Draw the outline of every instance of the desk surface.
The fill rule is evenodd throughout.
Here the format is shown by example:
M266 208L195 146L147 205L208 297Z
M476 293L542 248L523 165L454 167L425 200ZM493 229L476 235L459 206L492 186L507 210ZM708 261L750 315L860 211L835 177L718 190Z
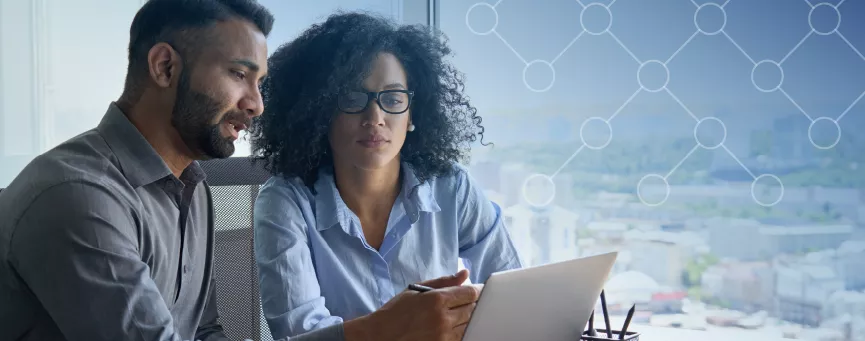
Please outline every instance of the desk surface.
M736 329L734 328L721 328L704 331L672 328L654 327L642 325L636 326L632 329L641 333L640 341L692 341L696 340L703 341L728 341L732 340L741 341L780 341L784 340L789 341L774 333Z

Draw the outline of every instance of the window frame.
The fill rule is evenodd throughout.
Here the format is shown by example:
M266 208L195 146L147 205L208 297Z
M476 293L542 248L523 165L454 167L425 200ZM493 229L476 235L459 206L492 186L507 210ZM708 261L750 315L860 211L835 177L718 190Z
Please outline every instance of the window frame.
M399 18L402 24L420 24L429 26L435 29L438 29L438 22L436 19L437 16L438 0L393 0L395 6L400 6L401 17Z

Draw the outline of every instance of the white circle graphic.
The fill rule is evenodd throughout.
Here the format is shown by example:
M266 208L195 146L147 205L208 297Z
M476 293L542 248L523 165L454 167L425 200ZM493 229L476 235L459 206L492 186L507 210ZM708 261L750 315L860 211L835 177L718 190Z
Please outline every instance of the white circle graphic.
M816 5L810 10L808 18L808 22L810 27L813 32L819 35L828 35L833 34L837 31L840 26L841 22L841 16L839 11L837 7L829 3L824 2ZM824 28L821 30L816 28L814 24L814 15L816 11L830 11L833 13L825 13L834 17L835 22L834 27L828 30Z
M612 24L613 19L612 14L610 10L606 5L598 3L592 3L587 6L583 8L580 14L580 23L583 30L592 35L600 35L608 32ZM598 8L596 7L600 7L600 8L608 18L606 25L602 29L598 30L591 30L585 25L586 19L586 12L593 8ZM598 15L595 13L591 14L594 15ZM594 11L597 12L599 11L597 10Z
M841 130L840 126L836 120L832 118L826 117L820 117L813 120L809 126L808 131L808 136L809 140L814 147L822 150L830 149L834 147L839 143L841 136ZM835 139L831 144L827 145L822 145L815 142L813 129L816 124L822 121L828 121L832 123L836 131Z
M606 119L599 117L590 117L582 123L579 132L581 141L586 147L590 149L599 150L605 148L611 142L613 133L612 128L610 124ZM585 130L590 121L600 121L604 124L607 129L609 133L607 137L603 143L598 144L594 144L589 143L585 137Z
M694 129L694 135L696 142L700 147L711 150L720 147L725 142L727 135L727 130L725 124L719 119L715 117L706 117L699 120ZM722 133L720 140L716 142L710 141L701 141L698 132L701 127L705 127L704 123L708 121L718 122L716 124L720 125Z
M649 206L657 206L661 205L666 202L669 197L670 193L670 186L665 177L658 174L647 174L640 179L637 185L637 194L638 198L644 205ZM643 187L646 180L650 179L660 179L663 183L665 187L664 193L663 197L655 202L649 202L644 198L647 193L643 193Z
M523 197L525 201L532 206L539 207L543 207L549 205L555 198L556 187L551 177L544 174L535 173L531 175L523 182L522 191Z
M762 60L754 65L752 69L751 75L751 79L752 83L759 91L767 93L776 91L782 86L784 79L784 73L783 69L780 64L774 61L770 60ZM758 68L766 69L767 68L773 68L777 69L780 75L777 85L776 83L773 87L763 87L757 84L755 77Z
M769 207L773 206L777 204L783 199L784 193L784 187L782 181L776 176L772 174L762 174L754 179L751 185L751 195L753 200L758 204L765 207ZM757 198L756 188L757 182L761 180L767 178L772 179L778 183L779 189L777 194L777 198L773 201L769 202L763 201Z
M494 32L497 27L498 23L498 15L497 10L493 6L488 3L483 2L479 2L471 6L466 13L465 21L468 28L473 34L480 35L488 35ZM480 7L488 8L487 9L492 12L494 20L493 25L489 29L484 31L480 31L474 28L471 24L470 17L473 11Z
M523 81L525 86L529 89L534 92L545 92L549 90L553 86L556 77L555 73L555 69L551 63L547 61L541 60L534 60L526 64L523 71ZM551 74L549 84L544 87L539 88L531 86L527 79L527 74L529 69L534 66L536 66L535 69L542 66L546 66L550 70Z
M708 35L715 35L721 33L725 27L727 22L727 16L724 8L716 3L706 3L700 6L699 6L694 16L694 23L698 31L703 34ZM715 29L706 27L700 24L699 18L701 14L705 14L714 10L719 10L721 13L722 21L720 27Z
M650 92L658 92L664 90L669 82L670 75L669 70L666 65L662 62L658 60L648 60L640 65L638 72L638 78L637 76L638 83L643 90ZM659 65L664 71L665 77L660 87L649 87L645 85L646 83L643 79L645 76L644 71L647 67L652 68L658 67L654 65Z

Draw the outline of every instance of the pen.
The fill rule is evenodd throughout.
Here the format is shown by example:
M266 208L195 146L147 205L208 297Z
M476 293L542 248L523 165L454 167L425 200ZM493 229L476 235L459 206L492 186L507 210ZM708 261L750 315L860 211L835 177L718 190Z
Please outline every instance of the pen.
M607 337L612 340L612 335L607 307L606 303L605 292L602 290L600 297L601 301L602 309L605 325Z
M626 319L620 333L619 338L620 340L624 340L624 338L626 335L629 324L632 318L635 311L635 305L633 305L630 309L627 314Z
M411 290L423 293L423 292L427 292L435 289L433 289L433 288L417 284L409 284L408 289Z

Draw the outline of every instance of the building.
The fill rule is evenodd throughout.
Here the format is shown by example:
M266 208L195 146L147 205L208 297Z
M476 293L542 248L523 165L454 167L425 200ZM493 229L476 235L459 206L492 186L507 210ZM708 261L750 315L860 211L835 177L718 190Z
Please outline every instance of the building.
M604 288L608 304L608 308L611 313L621 314L625 313L630 309L631 305L635 305L637 311L646 311L658 314L666 314L681 313L684 300L687 296L686 292L661 285L647 275L638 271L627 271L610 277Z
M721 297L723 294L724 275L728 269L724 266L720 265L716 265L707 268L701 275L701 279L700 286L702 298L704 300L709 300Z
M855 316L865 320L865 292L851 291L837 291L830 295L823 307L824 309L823 315L826 320L831 320L845 317L846 316Z
M629 228L629 224L625 222L604 220L594 221L588 223L586 227L587 230L594 238L615 244L620 244L623 242L625 234Z
M720 258L727 258L745 261L763 259L767 259L773 255L761 249L762 243L760 239L759 229L762 225L754 219L741 219L713 218L708 219L704 222L708 235L707 239L712 253Z
M844 290L844 280L838 277L835 271L830 266L808 264L797 261L790 261L782 257L774 261L775 273L776 277L775 286L776 307L777 315L780 319L799 324L815 327L820 325L825 319L824 305L833 293Z
M499 178L500 182L498 186L498 190L503 196L505 201L501 203L502 207L509 207L520 203L524 203L523 192L523 185L525 181L532 173L522 164L508 163L502 165L499 172Z
M808 132L809 124L808 120L803 120L797 115L788 115L774 120L772 125L771 144L771 155L773 159L784 160L788 162L805 163L811 160L814 156L815 149L810 141Z
M776 255L783 254L800 254L804 252L837 248L846 241L851 239L855 231L853 224L819 224L785 221L759 221L751 219L733 219L717 218L708 220L706 224L709 236L709 242L712 253L721 258L729 258L744 261L767 260Z
M645 231L633 230L625 233L625 248L632 252L634 256L631 261L630 269L644 273L663 286L678 289L683 288L682 275L689 261L693 259L698 255L707 251L704 240L693 233L685 232Z
M580 216L555 204L540 208L524 204L518 204L506 208L503 213L506 225L518 251L526 265L532 266L573 259L579 257L579 251L577 246L578 234L580 227Z
M865 290L865 241L847 241L841 244L835 253L835 268L844 278L846 290Z
M705 299L729 308L745 312L768 311L773 311L775 294L774 271L769 262L725 262L710 267L702 274L701 281L702 292Z
M762 239L762 247L773 255L782 254L794 254L817 250L833 249L838 247L853 236L854 228L853 224L815 224L811 223L803 224L763 224L764 226L759 229L759 238Z
M611 244L605 241L598 240L594 238L588 237L578 239L577 243L578 247L578 257L582 258L611 252L618 252L617 258L610 272L610 277L630 270L630 266L632 259L632 252L627 249L623 249L621 244Z

